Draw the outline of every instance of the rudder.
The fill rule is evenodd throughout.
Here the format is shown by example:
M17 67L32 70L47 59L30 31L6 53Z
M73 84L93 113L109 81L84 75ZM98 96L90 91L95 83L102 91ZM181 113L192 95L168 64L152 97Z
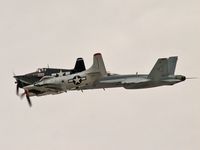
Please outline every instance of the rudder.
M174 57L169 57L168 62L168 75L174 75L175 71L178 58L177 56L172 56Z

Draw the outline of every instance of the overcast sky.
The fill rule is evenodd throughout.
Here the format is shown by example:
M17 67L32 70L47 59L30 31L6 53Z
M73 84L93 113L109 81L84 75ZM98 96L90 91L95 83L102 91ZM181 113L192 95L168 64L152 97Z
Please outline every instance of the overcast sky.
M82 93L77 91L54 96L32 97L33 106L30 110L25 99L21 100L16 95L13 73L22 74L34 71L39 67L46 67L48 63L50 67L73 68L76 57L83 57L87 68L91 66L93 54L97 52L102 53L106 67L108 71L121 74L142 73L149 73L154 64L159 57L179 56L176 73L185 75L189 77L200 77L200 2L196 0L101 0L84 0L80 1L72 0L8 0L0 2L0 50L1 84L0 89L1 93L0 106L0 149L5 150L109 150L195 150L200 150L200 107L199 80L188 80L170 87L162 87L140 90L126 90L121 88L102 90L89 90Z

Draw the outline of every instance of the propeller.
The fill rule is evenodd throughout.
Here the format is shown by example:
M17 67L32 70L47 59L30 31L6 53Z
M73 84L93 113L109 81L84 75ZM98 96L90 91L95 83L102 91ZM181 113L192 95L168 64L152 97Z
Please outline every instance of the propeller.
M16 85L16 95L19 96L19 84L17 79L15 83ZM15 78L16 75L13 71L13 77Z
M26 97L26 98L30 107L32 107L32 105L29 95L28 90L25 90L24 93L23 92L20 96L21 100L25 95Z
M16 95L19 96L19 88L23 86L23 83L19 80L16 79L16 83L15 81L16 87Z
M16 83L17 84L16 87L16 95L19 96L19 85L20 84Z
M29 96L27 94L26 96L27 100L30 107L32 107L32 104Z

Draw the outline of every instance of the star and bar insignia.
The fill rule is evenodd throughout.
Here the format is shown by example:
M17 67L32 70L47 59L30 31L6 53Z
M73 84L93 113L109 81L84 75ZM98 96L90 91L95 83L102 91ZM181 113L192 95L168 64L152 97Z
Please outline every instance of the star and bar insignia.
M81 84L82 81L86 80L86 79L85 75L84 77L82 77L78 75L74 76L73 78L68 80L68 83L75 83L73 84L77 85Z

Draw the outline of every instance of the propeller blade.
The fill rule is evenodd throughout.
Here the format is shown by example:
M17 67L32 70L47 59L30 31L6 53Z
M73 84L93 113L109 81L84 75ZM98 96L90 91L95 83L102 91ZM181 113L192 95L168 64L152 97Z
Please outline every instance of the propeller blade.
M27 94L26 96L27 100L30 107L32 107L32 104L29 96Z
M17 82L16 89L16 95L19 96L19 86Z
M29 94L27 90L25 90L25 92L26 98L30 107L32 107L32 104L30 99Z
M25 94L26 95L25 91L24 93L20 94L20 97L21 99L24 98Z
M30 107L32 107L32 104L30 99L29 94L27 90L25 90L24 93L23 93L19 95L21 99L25 97L23 96L26 96L26 98Z

